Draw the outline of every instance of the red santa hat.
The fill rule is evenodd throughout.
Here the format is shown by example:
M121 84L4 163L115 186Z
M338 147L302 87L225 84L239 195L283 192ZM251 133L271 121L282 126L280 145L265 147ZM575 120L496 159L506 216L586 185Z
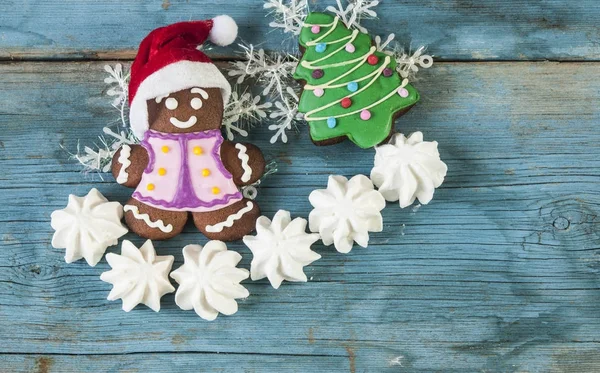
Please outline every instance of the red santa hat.
M178 23L156 29L149 34L141 43L136 57L131 68L131 76L129 87L130 124L134 133L141 139L149 127L148 118L147 100L167 95L180 90L196 87L211 88L220 88L222 92L224 103L228 102L231 92L231 86L222 74L208 57L196 48L207 40L221 46L225 46L231 44L237 36L238 27L233 19L226 15L221 15L209 20L185 22Z

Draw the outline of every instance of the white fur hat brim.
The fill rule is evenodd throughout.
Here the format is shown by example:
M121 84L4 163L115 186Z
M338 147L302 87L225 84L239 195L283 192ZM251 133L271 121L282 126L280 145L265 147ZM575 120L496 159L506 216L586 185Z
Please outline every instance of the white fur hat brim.
M221 88L224 104L228 103L231 93L231 86L216 66L212 63L188 61L180 61L168 65L147 77L140 85L130 105L130 124L134 133L139 139L143 139L144 133L149 129L148 116L147 100L153 99L160 96L165 96L178 91L195 87L204 88Z

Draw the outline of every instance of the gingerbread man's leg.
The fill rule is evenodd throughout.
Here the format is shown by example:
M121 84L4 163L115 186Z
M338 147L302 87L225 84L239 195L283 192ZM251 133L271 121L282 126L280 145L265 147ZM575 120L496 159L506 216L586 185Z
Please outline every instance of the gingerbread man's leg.
M231 241L239 240L244 236L252 232L255 228L256 219L260 216L260 210L257 203L248 199L243 199L222 209L208 212L198 212L192 213L194 223L199 230L208 238L212 240Z
M183 229L188 218L188 212L182 211L172 211L162 210L145 204L131 197L124 206L124 214L126 223L130 230L142 237L155 240L162 240L171 238L179 234Z

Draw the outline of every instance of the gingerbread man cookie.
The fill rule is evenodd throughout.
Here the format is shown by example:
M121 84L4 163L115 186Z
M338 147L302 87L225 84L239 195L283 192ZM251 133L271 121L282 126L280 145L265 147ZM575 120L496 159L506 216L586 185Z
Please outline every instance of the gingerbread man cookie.
M220 130L224 107L230 97L231 87L223 75L206 55L195 48L208 39L219 45L231 44L237 35L237 26L229 16L219 16L211 20L178 23L154 30L143 40L131 70L131 79L129 87L130 121L132 128L141 141L139 145L124 145L113 157L112 172L118 183L135 189L131 199L124 206L125 221L132 231L143 237L153 239L168 239L180 233L190 216L198 229L210 239L228 241L239 239L253 230L260 211L256 202L243 197L239 188L256 182L264 173L265 161L260 149L251 144L225 141Z

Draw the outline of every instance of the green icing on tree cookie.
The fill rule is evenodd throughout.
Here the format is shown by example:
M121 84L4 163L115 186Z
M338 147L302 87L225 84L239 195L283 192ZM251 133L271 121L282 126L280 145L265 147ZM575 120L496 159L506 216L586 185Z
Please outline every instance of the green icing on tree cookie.
M362 148L373 147L386 139L392 130L394 114L415 104L419 99L419 94L412 86L403 81L396 71L396 61L384 53L376 51L376 47L372 45L371 37L356 30L348 30L340 19L331 15L322 13L310 13L307 18L299 38L301 45L305 50L293 77L306 82L299 104L299 111L305 114L305 119L309 124L311 136L314 141L322 141L345 136Z

